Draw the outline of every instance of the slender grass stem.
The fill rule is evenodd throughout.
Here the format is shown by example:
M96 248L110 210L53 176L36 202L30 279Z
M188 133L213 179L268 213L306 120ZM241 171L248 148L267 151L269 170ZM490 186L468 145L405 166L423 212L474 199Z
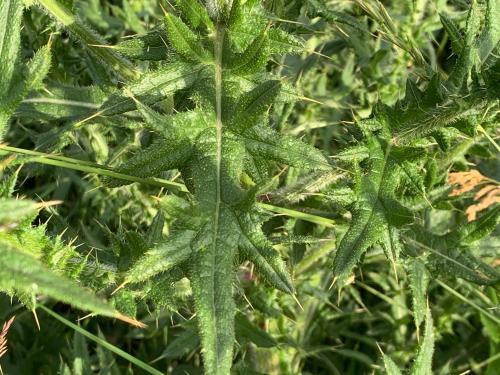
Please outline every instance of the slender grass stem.
M90 162L66 157L13 147L5 145L0 145L0 155L17 154L29 156L25 161L29 163L37 163L86 172L124 180L152 186L165 188L169 190L186 193L189 192L184 184L173 182L158 178L142 178L113 171L104 166ZM335 223L334 220L320 216L302 212L295 210L263 203L256 203L261 207L269 211L282 215L329 227L333 227Z
M105 340L91 333L79 326L71 322L55 312L43 305L40 305L37 307L44 311L67 326L103 347L121 357L150 374L157 375L162 375L163 373L137 358L117 347L111 344Z

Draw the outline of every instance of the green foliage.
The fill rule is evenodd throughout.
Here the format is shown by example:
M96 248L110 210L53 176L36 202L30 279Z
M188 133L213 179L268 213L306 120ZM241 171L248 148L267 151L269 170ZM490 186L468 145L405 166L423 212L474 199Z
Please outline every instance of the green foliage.
M38 212L39 206L32 201L3 198L0 201L0 247L1 257L0 290L12 296L17 296L28 307L34 310L36 306L36 294L43 294L65 302L81 309L112 317L122 317L119 313L92 292L77 284L71 277L76 277L86 266L86 259L82 258L72 260L81 262L70 268L67 264L71 256L78 255L72 248L62 244L59 239L53 240L45 235L43 226L37 228L31 227L31 222ZM13 185L16 180L2 179L3 190L7 193L12 193L5 185ZM61 272L67 273L66 278Z
M424 336L419 348L416 356L409 373L413 375L429 375L433 373L432 368L432 358L434 351L434 343L433 320L428 308L425 315L425 327ZM402 374L402 373L390 357L384 354L383 358L385 369L388 374Z
M380 241L390 261L394 263L398 258L399 250L390 250L400 247L401 237L412 236L420 232L418 225L414 225L416 213L405 206L405 195L419 196L431 205L423 182L417 171L421 169L429 148L426 138L430 136L439 139L435 132L455 126L461 130L456 124L469 119L477 121L477 115L487 107L499 105L495 95L496 90L487 83L481 84L481 77L487 76L489 67L481 65L475 58L479 53L484 37L476 37L479 31L479 10L474 2L469 12L465 34L461 39L462 48L459 52L455 66L446 80L435 72L428 80L427 87L422 92L412 80L407 80L405 97L391 107L382 104L377 106L370 121L360 121L359 126L366 139L365 143L369 152L369 165L365 167L367 174L359 179L357 186L358 194L351 225L341 241L334 260L334 277L343 285L357 262L366 250ZM442 248L428 258L428 267L450 270L456 276L478 283L497 283L498 273L482 263L469 252L451 248L467 243L465 235L449 233L432 242L433 234L427 232L418 236L430 252L437 247ZM469 226L478 227L479 239L496 225L498 212L494 210L479 221L465 227L460 232L476 231ZM495 34L494 28L489 21L485 23L481 36ZM484 17L489 20L496 8L489 2ZM453 28L450 21L443 17L446 29ZM458 30L452 29L453 37L458 38ZM420 311L416 316L417 326L421 320ZM468 84L468 76L475 75L472 83ZM387 240L381 240L388 230ZM450 245L451 238L457 239ZM441 165L442 170L449 165ZM378 140L382 135L383 141Z
M0 31L2 34L0 41L0 75L2 78L0 85L0 141L3 140L4 134L9 120L16 108L27 95L29 91L41 88L43 80L47 74L51 64L51 56L49 47L43 47L36 52L32 60L25 66L19 64L20 35L21 19L23 11L23 3L19 0L7 1L3 1L0 7ZM27 78L21 78L24 74Z
M499 209L494 193L498 187L499 53L498 3L492 0L435 2L398 0L386 4L361 0L190 1L6 0L0 3L0 144L0 170L4 174L0 186L0 288L12 299L0 297L2 319L17 316L2 363L6 373L195 374L359 374L385 370L388 374L493 373L498 362L498 229ZM446 181L451 172L477 170L485 177L464 189ZM137 319L149 326L138 329L114 323L95 314L122 319L139 326ZM43 335L36 332L30 314L23 313L22 306L37 310ZM77 325L68 320L81 319L78 308L94 314ZM471 207L482 207L475 220L465 218Z

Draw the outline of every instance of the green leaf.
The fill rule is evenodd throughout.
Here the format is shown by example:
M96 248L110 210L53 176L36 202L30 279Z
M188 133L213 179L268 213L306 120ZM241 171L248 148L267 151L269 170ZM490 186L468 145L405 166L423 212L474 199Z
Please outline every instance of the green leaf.
M192 151L189 143L185 142L178 145L171 146L165 140L161 139L154 142L145 149L140 151L126 162L114 170L118 173L145 178L157 176L162 172L181 167L190 156ZM128 184L131 181L126 181L114 178L106 178L103 182L110 187L116 187Z
M500 206L483 215L479 220L467 224L443 235L436 235L424 229L417 226L413 227L412 238L408 238L408 246L415 246L419 249L430 253L427 260L426 265L433 273L447 277L458 277L480 285L492 285L496 283L500 280L500 273L494 268L483 262L474 255L474 249L471 245L494 230L499 219Z
M195 29L203 26L213 30L213 24L205 7L200 4L199 0L176 0L176 6L181 10L182 14Z
M39 207L35 202L27 200L5 199L0 199L0 230L5 226L21 222L24 219L34 214L38 211Z
M232 0L232 4L230 14L229 13L229 18L227 23L227 27L231 30L232 29L236 29L237 26L239 26L243 18L244 18L243 13L243 7L241 3L241 0Z
M0 122L2 117L6 120L4 124L0 123L0 135L1 137L2 128L18 106L23 98L26 97L29 91L40 88L43 80L47 74L49 70L51 62L51 56L49 48L45 46L35 53L35 55L29 63L27 67L27 77L25 81L21 80L18 76L14 82L4 100L0 96Z
M386 372L389 375L402 375L402 373L398 367L390 357L384 354L383 357L384 364Z
M385 254L387 258L393 266L395 273L396 271L396 264L398 263L401 252L402 245L401 245L398 231L394 226L388 225L384 229L384 233L381 242L382 247Z
M257 347L264 348L268 348L275 347L277 343L270 335L251 322L249 320L244 314L238 313L235 318L235 326L236 334L239 339L244 338L254 343Z
M201 66L194 67L183 63L173 64L155 71L143 74L140 79L129 85L120 93L113 94L100 108L102 114L109 116L123 113L136 109L135 101L130 97L131 94L141 102L147 105L153 104L163 99L167 96L179 90L187 87L195 82L202 70Z
M163 230L165 222L165 218L163 212L159 210L153 219L151 224L148 229L146 236L146 242L149 247L158 244L161 240L163 236Z
M331 170L331 165L322 153L317 149L295 138L287 136L281 135L270 128L257 126L249 129L242 133L247 149L254 157L273 160L291 166L313 170Z
M231 73L239 75L250 75L259 72L265 65L269 59L269 44L268 31L266 27L252 42L243 52L234 56L233 60L229 62L228 67L231 71Z
M172 53L172 49L166 43L167 37L164 29L158 29L143 35L124 40L113 46L106 46L102 48L110 48L129 58L133 59L149 61L161 61L167 59Z
M20 42L21 21L23 10L23 2L20 0L3 0L0 4L0 77L2 77L0 81L0 106L8 93L17 65Z
M58 86L48 85L47 90L50 94L46 92L38 93L34 93L22 102L17 111L19 117L46 121L55 120L75 119L81 117L86 117L98 110L102 102L105 100L106 96L101 89L95 86L84 87L62 86Z
M440 14L440 19L442 24L444 28L448 34L451 42L451 46L454 53L458 54L462 51L463 45L463 37L460 31L458 26L448 15L444 14Z
M171 14L167 14L165 17L165 23L168 39L174 49L182 56L188 60L198 62L203 62L207 60L208 54L206 50L204 49L197 36L181 19Z
M243 252L246 259L250 260L255 266L259 274L267 282L274 287L286 293L293 294L294 290L293 283L290 275L286 268L286 266L278 252L272 248L270 243L260 229L259 223L256 223L245 215L239 215L239 220L240 226L244 235L240 241L240 248Z
M236 132L241 132L255 125L257 121L275 100L279 93L281 88L281 83L277 79L272 81L267 81L259 85L252 90L240 96L236 105L233 116L228 126L237 129Z
M165 272L180 264L189 258L191 254L191 248L190 244L194 234L192 231L186 231L176 234L170 235L168 239L156 245L145 253L143 257L127 272L125 280L127 282L134 283L144 281L162 272Z
M194 192L204 219L193 246L195 254L191 276L193 295L198 316L198 322L202 345L205 373L212 375L224 375L230 372L233 354L235 305L233 299L233 264L239 238L239 232L235 223L236 219L230 206L240 200L241 190L239 180L243 169L244 149L239 141L229 138L224 131L222 119L223 97L222 54L223 56L224 31L218 27L216 30L214 51L215 61L213 82L215 87L215 106L214 110L216 114L214 126L202 132L197 139L196 152L192 160L191 173Z
M449 88L455 91L459 90L464 84L467 85L468 77L477 57L477 53L474 47L474 41L476 40L476 36L479 30L481 18L479 14L479 8L476 0L472 0L467 19L465 34L463 40L463 46L455 66L449 77Z
M426 298L428 285L430 279L424 263L418 259L409 259L408 262L409 282L412 295L413 307L413 311L415 323L418 328L424 320L427 312L427 300Z
M2 241L0 245L0 288L4 291L8 292L14 289L30 295L38 293L44 294L83 310L87 310L99 314L111 317L118 317L119 315L115 310L101 299L96 296L89 290L82 288L73 281L69 279L56 274L48 269L36 259L24 251Z
M28 67L27 79L26 83L27 87L27 91L40 89L42 86L42 82L48 73L51 65L51 54L49 46L44 46L37 51L34 56L32 60L29 62Z
M72 13L70 7L62 3L58 0L38 0L38 2L49 15L64 26L69 31L71 35L79 41L83 47L88 49L92 55L100 61L106 67L120 78L132 79L137 78L138 73L133 67L131 63L111 48L103 48L106 44L102 38Z
M398 181L397 174L397 165L386 155L390 152L390 148L384 150L383 145L375 136L368 138L369 159L371 162L368 175L362 177L359 185L359 196L352 214L352 221L348 230L342 239L336 252L333 264L334 277L342 287L355 265L366 250L381 240L389 225L400 224L407 222L406 212L403 206L398 203L392 197ZM397 208L396 213L393 209Z
M410 371L410 375L432 375L432 359L434 351L434 332L433 321L430 310L427 308L425 320L425 325L424 336L421 344L418 350L417 356L414 362Z
M199 236L203 239L203 243L193 249L196 253L191 277L193 293L198 320L204 357L205 374L228 374L232 363L234 335L234 323L235 307L233 299L233 264L234 252L238 243L238 238L235 234L234 221L235 219L231 213L219 203L211 223L206 224Z
M497 0L486 0L486 8L485 25L481 34L477 40L477 47L479 60L481 63L485 61L499 44L500 40L500 28L499 24L500 16L500 6Z

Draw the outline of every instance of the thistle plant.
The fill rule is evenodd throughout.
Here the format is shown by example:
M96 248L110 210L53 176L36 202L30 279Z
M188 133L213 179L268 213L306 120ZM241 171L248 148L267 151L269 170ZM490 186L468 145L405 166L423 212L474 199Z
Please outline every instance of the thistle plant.
M488 0L484 15L484 27L480 31L478 6L474 1L468 15L466 28L463 37L450 19L442 17L443 26L453 35L457 62L446 79L435 72L422 92L410 79L407 84L405 97L393 107L379 105L371 118L357 122L366 140L367 174L358 178L356 200L351 226L341 241L334 260L334 277L342 286L363 253L376 243L380 243L391 262L396 262L404 245L413 248L415 240L406 237L417 235L424 242L419 252L409 251L412 256L421 255L426 249L439 247L443 250L429 257L429 266L442 272L450 271L473 282L496 284L499 276L495 270L475 259L465 251L456 251L455 247L469 242L464 239L472 234L471 241L476 241L494 229L498 219L498 210L494 209L479 220L444 236L428 247L432 237L429 233L420 236L421 230L416 216L421 207L425 208L442 198L443 187L439 186L439 171L449 168L449 164L436 165L428 156L429 148L428 138L432 137L445 153L451 146L454 137L449 128L454 128L472 137L481 125L496 122L498 109L498 93L490 77L494 74L496 57L493 52L500 39L499 29L494 26L498 11L496 2ZM414 171L425 170L430 176L426 179ZM455 238L454 243L448 243L444 238Z
M165 12L164 27L170 60L157 70L148 73L105 100L96 115L111 117L135 110L142 116L145 127L155 132L155 141L114 170L121 174L145 178L158 177L161 172L176 169L180 171L187 188L183 196L166 196L166 203L177 208L178 219L172 233L142 255L125 275L122 285L146 282L156 277L175 282L186 275L190 280L203 350L205 371L211 374L229 374L233 353L235 308L233 298L234 271L239 261L250 260L264 279L272 286L286 293L294 293L293 283L284 263L260 228L266 215L256 205L256 197L269 178L268 171L273 162L315 170L330 170L330 164L319 151L296 139L283 136L271 128L267 113L273 104L292 102L300 96L291 86L268 73L265 68L271 53L287 52L290 45L301 45L292 37L277 29L260 17L250 25L252 6L235 1L231 4L215 2L204 7L196 2L178 1L179 13ZM175 114L162 113L153 107L168 95L172 95L181 89L190 103L185 110ZM123 185L125 181L107 178L107 186ZM131 39L128 45L141 45L142 39ZM54 9L49 2L40 2L50 11ZM252 28L252 35L244 33Z
M119 373L121 366L103 347L152 374L160 371L108 343L104 334L91 335L91 320L78 327L44 305L49 297L80 309L138 325L149 324L147 334L121 329L129 348L179 367L174 371L197 371L202 365L206 374L252 373L359 373L378 366L390 374L402 374L404 362L412 374L429 374L447 361L432 357L443 337L438 332L452 313L439 308L462 305L448 303L449 294L435 291L449 280L477 294L476 313L491 337L497 315L478 304L493 304L500 276L483 242L496 228L500 212L493 193L481 202L470 195L474 188L455 195L452 177L482 168L470 164L493 158L490 149L498 149L494 133L498 118L498 4L495 0L472 1L462 21L460 12L426 16L424 2L397 1L388 11L378 2L297 1L189 0L109 3L53 0L4 0L0 5L0 215L0 289L34 312L38 307L76 332L59 371L91 371L94 367ZM499 184L482 170L478 182L491 191ZM99 344L95 361L83 336ZM415 347L398 350L411 337ZM298 136L306 131L313 136L310 142ZM414 30L413 24L424 25L422 33ZM174 336L165 329L171 319ZM396 90L406 80L406 93ZM41 48L20 48L29 42ZM392 311L381 319L378 310ZM431 43L429 34L444 41ZM176 361L186 357L187 368Z
M290 87L266 73L265 67L274 42L269 24L262 25L251 40L239 37L245 19L249 19L251 8L234 1L230 7L226 4L208 4L209 14L201 5L192 10L193 3L180 2L180 9L187 10L182 14L191 27L175 14L165 14L165 25L169 44L175 53L176 71L198 72L192 89L193 109L169 116L156 112L136 99L136 104L147 125L159 133L160 139L116 170L122 173L151 178L163 170L179 169L189 191L185 198L170 198L179 208L180 217L188 216L190 220L180 220L174 233L154 250L146 253L132 268L125 277L126 284L142 282L161 273L186 273L191 283L204 356L205 372L211 374L228 374L232 364L235 308L233 300L234 266L243 260L250 260L270 285L286 293L294 293L293 283L284 263L260 229L264 215L255 204L257 195L266 178L266 170L270 162L274 161L304 168L329 170L331 166L320 152L296 139L280 135L269 126L266 112L273 103L292 101L298 96ZM119 105L111 101L104 104L103 111L114 111ZM130 88L129 93L133 100L137 94L135 88ZM241 181L244 175L248 176L246 185ZM167 69L174 69L170 64Z

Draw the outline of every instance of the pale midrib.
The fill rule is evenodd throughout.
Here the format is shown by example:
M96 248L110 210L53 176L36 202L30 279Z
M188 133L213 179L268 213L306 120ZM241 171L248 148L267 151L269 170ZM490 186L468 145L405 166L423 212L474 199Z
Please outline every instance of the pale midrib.
M216 132L216 197L214 219L214 231L211 256L212 256L212 270L216 270L216 260L217 242L219 226L219 220L221 200L221 174L222 152L222 132L223 128L222 119L222 59L224 34L225 30L220 26L217 26L215 40L215 64L214 68L215 74L214 78L215 82L216 106L216 120L215 124ZM219 352L218 348L217 331L217 323L215 318L213 331L215 334L214 338L215 358L217 364L219 361L218 356ZM215 291L213 291L212 298L212 310L215 316L216 307L215 304ZM213 273L214 280L213 281L215 288L215 273Z

